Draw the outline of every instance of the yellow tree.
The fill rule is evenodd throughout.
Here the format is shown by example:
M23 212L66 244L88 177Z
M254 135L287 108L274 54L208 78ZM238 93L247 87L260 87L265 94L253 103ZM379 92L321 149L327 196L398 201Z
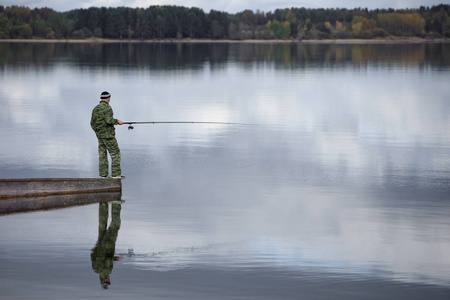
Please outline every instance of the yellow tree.
M352 21L352 25L351 26L352 30L352 34L356 37L368 38L372 37L372 33L373 31L376 27L376 21L371 19L370 20L364 17L360 16L355 16Z
M425 28L425 20L420 14L416 13L406 13L395 12L391 13L378 14L378 26L384 29L388 32L393 35L399 36L410 35L418 35L423 33Z

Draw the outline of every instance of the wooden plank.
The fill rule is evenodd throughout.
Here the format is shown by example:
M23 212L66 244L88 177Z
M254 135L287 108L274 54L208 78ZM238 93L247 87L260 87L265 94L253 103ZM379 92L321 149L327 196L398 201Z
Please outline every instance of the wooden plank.
M0 179L0 199L17 197L21 198L26 197L35 197L70 194L101 192L121 192L122 186L121 179L85 178L29 178L27 179Z
M37 197L16 198L0 199L0 215L44 210L64 208L101 202L121 201L121 192L107 192L105 193L88 193L64 195L60 195Z

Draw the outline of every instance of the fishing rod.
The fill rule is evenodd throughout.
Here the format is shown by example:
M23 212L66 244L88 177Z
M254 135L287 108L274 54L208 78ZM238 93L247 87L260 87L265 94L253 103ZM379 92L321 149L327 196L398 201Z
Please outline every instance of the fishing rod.
M257 124L243 123L222 122L207 122L187 121L160 121L156 122L152 121L147 121L149 122L123 122L123 124L128 124L128 130L130 130L134 129L133 123L134 124L208 124L227 125L232 125L253 126L258 126Z

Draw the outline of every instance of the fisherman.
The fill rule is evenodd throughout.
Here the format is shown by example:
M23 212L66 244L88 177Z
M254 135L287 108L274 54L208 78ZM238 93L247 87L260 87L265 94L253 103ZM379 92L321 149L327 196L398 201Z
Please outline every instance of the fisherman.
M111 97L110 93L103 91L100 96L101 100L99 104L93 109L90 124L98 139L99 167L99 175L103 178L108 178L109 168L107 152L111 157L112 164L111 167L111 178L124 178L121 174L120 162L121 158L120 150L115 135L115 125L121 125L124 123L120 120L113 118L113 110L109 104Z

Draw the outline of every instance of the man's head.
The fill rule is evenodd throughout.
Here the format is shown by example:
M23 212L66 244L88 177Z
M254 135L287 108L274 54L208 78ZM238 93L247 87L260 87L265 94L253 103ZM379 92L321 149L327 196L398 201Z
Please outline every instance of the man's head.
M102 92L100 97L102 101L106 101L109 102L111 97L110 93L106 91L105 91L103 92Z

